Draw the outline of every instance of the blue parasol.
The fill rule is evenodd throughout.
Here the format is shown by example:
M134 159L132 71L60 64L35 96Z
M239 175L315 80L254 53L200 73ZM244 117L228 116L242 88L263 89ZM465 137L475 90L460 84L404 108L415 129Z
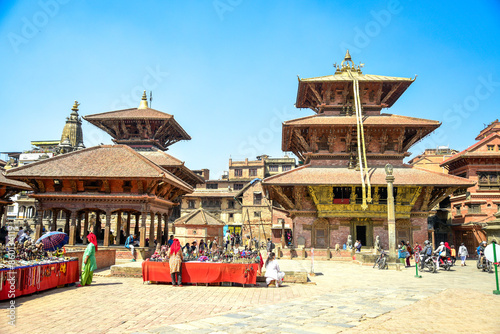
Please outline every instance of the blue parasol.
M41 236L36 242L37 243L42 243L43 245L43 249L46 251L54 251L57 249L61 248L68 242L69 238L67 234L62 232L52 231L54 232L49 232Z

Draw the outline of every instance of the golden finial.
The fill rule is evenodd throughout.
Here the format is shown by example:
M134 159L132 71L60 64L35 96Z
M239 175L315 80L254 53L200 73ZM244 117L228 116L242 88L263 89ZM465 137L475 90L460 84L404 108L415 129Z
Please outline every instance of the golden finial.
M79 110L78 108L80 104L81 103L77 103L79 102L75 100L74 103L73 107L72 108L73 111L77 111Z
M146 90L144 90L142 97L142 99L138 108L139 109L148 109L148 105L146 93Z
M347 48L345 56L344 61L351 61L352 63L352 60L348 49Z

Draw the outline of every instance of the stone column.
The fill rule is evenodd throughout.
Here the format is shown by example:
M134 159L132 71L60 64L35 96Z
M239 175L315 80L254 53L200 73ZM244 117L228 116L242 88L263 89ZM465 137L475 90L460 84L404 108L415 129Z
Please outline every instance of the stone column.
M87 238L89 226L89 211L85 211L84 216L84 227L83 240L83 244L86 245L87 243Z
M149 240L149 247L154 247L154 243L155 225L155 218L156 214L154 212L150 212L150 221Z
M70 216L71 221L69 231L69 240L68 244L73 247L76 243L76 220L77 212L75 211L71 211Z
M141 222L139 230L140 238L140 247L145 247L146 245L146 226L147 216L147 212L142 212L141 215Z
M130 234L131 217L131 213L129 212L127 212L127 217L125 229L125 237L127 238Z
M112 212L108 211L106 213L106 221L104 235L103 245L104 247L108 247L109 245L109 241L111 225L111 213Z
M120 245L120 236L122 221L122 212L120 211L118 212L117 213L117 219L116 232L115 241L115 245Z
M391 164L386 164L385 169L386 173L387 191L387 199L388 221L388 225L389 251L390 255L395 256L396 254L396 233L395 208L393 190L393 183L395 178L392 174L393 172L393 168Z

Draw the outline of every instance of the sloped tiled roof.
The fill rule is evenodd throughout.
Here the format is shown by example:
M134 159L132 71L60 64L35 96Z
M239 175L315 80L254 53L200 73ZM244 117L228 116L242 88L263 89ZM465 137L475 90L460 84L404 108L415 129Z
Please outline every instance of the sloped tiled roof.
M111 178L136 179L145 178L165 179L176 186L189 192L193 191L192 187L163 168L155 164L129 147L124 145L103 145L89 148L82 150L60 155L30 164L11 169L6 172L6 176L10 178Z
M200 208L186 215L181 217L174 221L174 225L178 226L179 225L220 225L222 226L226 224L202 208Z
M168 170L186 182L193 186L197 184L202 184L205 182L203 178L195 173L190 169L184 165L184 162L170 155L165 152L153 147L153 148L146 150L138 150L137 152L148 159L153 162L157 165L162 167Z
M156 149L153 148L152 150L142 151L138 151L138 154L139 153L156 164L156 165L164 167L169 166L182 166L183 162L180 160L170 155L163 151Z
M280 185L280 186L293 185L361 185L360 172L353 169L349 169L345 167L313 167L309 164L265 179L264 178L263 185ZM422 186L452 186L469 187L474 185L473 181L459 177L412 167L406 166L402 167L393 167L393 174L395 178L394 186L407 186L411 185ZM386 185L386 175L384 167L371 167L368 172L370 179L371 185Z
M143 109L133 108L125 109L84 116L83 118L88 121L96 120L117 119L169 119L173 117L172 115L153 109L149 108Z
M400 77L396 77L376 75L366 74L358 74L354 71L350 73L354 76L352 78L347 72L337 73L332 75L317 77L298 79L302 82L321 82L328 81L326 82L339 81L347 81L351 82L354 77L360 81L381 81L385 82L392 81L404 81L412 83L415 79Z
M437 121L425 119L384 113L376 116L363 116L363 126L383 126L394 125L417 126L429 126L438 127L441 123ZM315 125L356 125L356 116L335 116L314 115L283 122L286 125L308 125L306 126Z
M457 160L462 158L475 157L489 157L487 156L496 157L500 158L500 154L496 151L488 152L490 151L475 151L476 149L485 144L489 141L495 137L500 137L500 133L492 133L487 136L469 147L462 151L454 155L441 163L440 166L443 167L447 166L451 163Z
M32 190L32 188L28 185L23 182L18 181L14 180L8 179L4 176L4 172L5 172L1 167L0 169L0 185L10 187L17 188L20 190Z

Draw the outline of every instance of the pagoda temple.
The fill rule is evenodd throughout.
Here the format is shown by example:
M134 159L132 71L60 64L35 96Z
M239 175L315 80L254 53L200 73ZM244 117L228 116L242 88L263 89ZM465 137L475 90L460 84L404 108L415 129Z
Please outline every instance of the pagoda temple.
M293 220L293 239L296 246L326 249L345 244L351 235L353 241L360 240L364 246L373 247L375 238L379 235L383 249L389 248L388 217L388 189L385 166L392 165L387 172L394 177L395 235L398 241L422 242L428 238L427 216L430 210L443 199L453 193L471 186L473 182L459 177L413 168L402 161L409 156L410 147L440 126L439 121L382 113L382 108L391 108L415 79L363 74L360 66L355 66L348 51L333 75L303 79L299 78L296 108L308 108L314 111L314 115L283 122L282 150L294 152L304 166L265 179L263 185L269 196L288 211Z
M70 245L74 245L83 227L84 239L89 229L89 215L95 216L94 232L98 234L101 230L100 216L105 215L103 242L104 246L120 243L120 232L122 229L127 237L130 233L140 234L140 246L145 247L147 238L151 247L155 239L160 242L168 236L168 219L174 208L178 206L182 195L192 192L195 184L205 182L185 166L183 162L165 153L167 147L180 140L190 140L189 136L175 120L173 116L148 107L145 92L139 107L86 116L86 120L109 133L117 145L103 145L79 150L8 170L6 177L28 183L35 192L29 196L37 199L36 239L41 234L44 211L51 210L55 218L60 210L66 213ZM113 242L110 237L112 216L116 216L116 231ZM50 230L56 230L56 217L50 225ZM131 217L135 216L135 225L132 232ZM127 221L122 223L122 214L126 214ZM71 141L75 138L67 137Z

